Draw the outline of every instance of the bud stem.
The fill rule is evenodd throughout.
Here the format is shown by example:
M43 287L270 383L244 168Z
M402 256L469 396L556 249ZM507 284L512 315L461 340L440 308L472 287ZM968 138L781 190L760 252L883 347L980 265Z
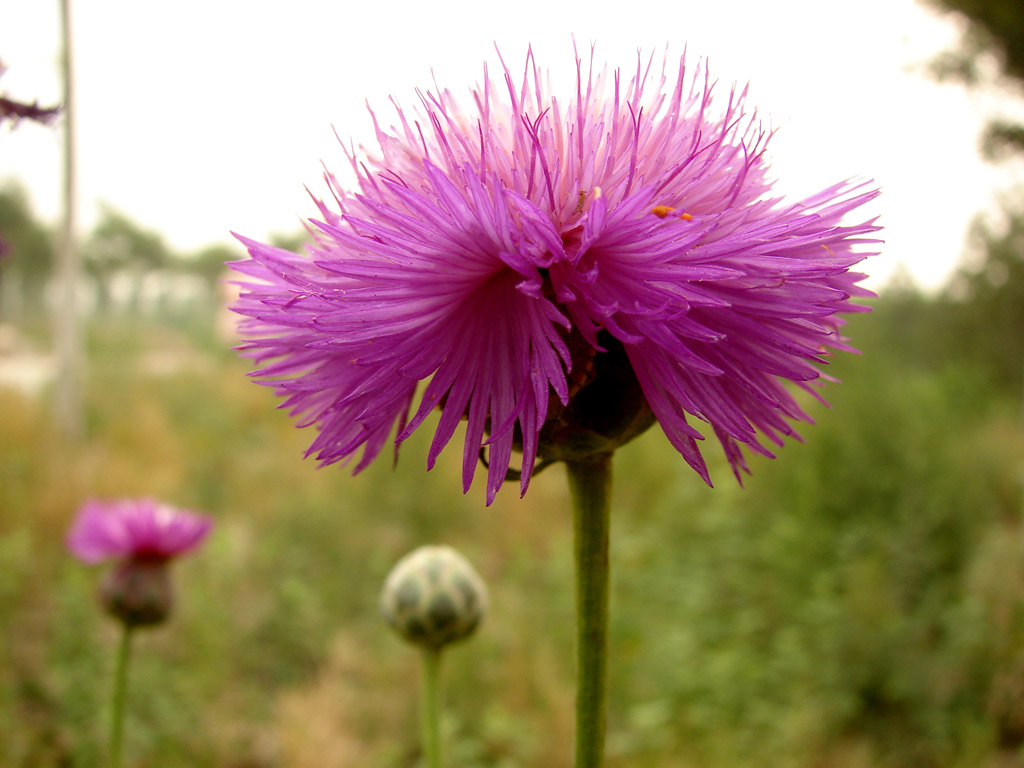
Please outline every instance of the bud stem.
M442 652L441 647L424 647L422 651L421 723L421 736L426 768L441 768L440 705L440 671Z
M132 630L130 625L124 623L115 663L115 673L110 716L109 763L110 768L120 768L123 725L127 684L127 670L129 665Z
M603 763L606 725L607 693L610 498L612 453L606 453L566 463L574 511L577 647L576 740L575 768L599 768Z

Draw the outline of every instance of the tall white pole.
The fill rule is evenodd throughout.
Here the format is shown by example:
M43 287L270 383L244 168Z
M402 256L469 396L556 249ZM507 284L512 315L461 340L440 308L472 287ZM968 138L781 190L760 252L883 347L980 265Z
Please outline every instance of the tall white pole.
M76 240L76 193L75 110L73 74L72 33L70 0L60 0L63 49L62 63L64 136L63 225L59 254L55 339L58 362L57 379L55 385L55 416L58 427L66 438L77 438L82 434L83 426L82 394L84 361L83 338L78 301L78 288L80 280L80 263Z

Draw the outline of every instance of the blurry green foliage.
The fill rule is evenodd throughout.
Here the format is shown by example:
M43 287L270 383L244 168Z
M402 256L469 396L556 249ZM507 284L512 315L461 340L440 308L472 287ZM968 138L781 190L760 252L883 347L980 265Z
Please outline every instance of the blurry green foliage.
M1010 0L927 0L929 5L942 11L956 13L968 22L966 34L962 42L962 50L958 59L949 54L939 61L946 61L951 69L949 74L957 74L970 82L975 82L978 77L975 60L981 53L990 52L996 56L1004 75L1018 79L1024 79L1024 11L1019 4ZM958 60L960 65L953 66Z
M943 322L950 333L955 333L969 361L988 373L1001 385L1011 391L1024 392L1024 303L1024 200L1007 201L1000 223L981 217L973 224L968 243L968 262L955 277L946 294L946 316Z
M377 617L376 596L385 575L399 557L422 543L445 542L462 549L489 583L493 608L479 635L447 656L445 731L453 764L473 768L569 768L573 721L571 524L563 472L555 467L536 477L525 500L510 486L485 510L480 487L458 494L461 457L450 449L430 474L423 471L430 424L408 442L396 467L383 457L359 477L300 458L313 435L294 428L268 388L251 384L222 327L214 333L216 277L232 250L218 245L186 259L166 254L153 261L164 274L190 270L208 285L204 302L152 311L99 313L88 321L87 437L76 445L61 440L48 415L47 391L28 395L0 387L0 768L100 765L115 632L93 599L99 571L70 560L62 540L75 509L85 498L148 495L213 514L218 525L203 549L174 567L180 602L168 626L140 634L130 686L126 752L134 764L178 768L414 768L419 760L415 713L416 660ZM1023 228L1011 217L1004 226L977 229L975 263L938 297L895 286L848 327L863 355L838 355L828 372L844 382L821 390L832 404L806 403L817 421L773 460L756 458L742 488L709 444L715 489L705 487L655 429L618 453L613 520L612 671L608 768L1006 767L1024 761L1024 531L1022 527L1024 320ZM129 221L127 240L163 247Z
M995 77L1000 85L1015 90L1018 97L1024 77L1024 5L1016 0L924 0L933 8L959 16L966 23L958 50L945 52L933 61L933 72L941 79L953 78L973 86L992 84L993 75L987 72L984 64L995 60ZM996 117L990 123L982 138L982 149L989 158L998 159L1018 153L1024 148L1024 128L1019 121Z
M108 311L112 301L112 281L120 274L130 275L133 285L130 301L133 308L137 307L140 280L148 271L164 266L170 257L169 249L159 234L144 229L123 214L109 207L103 207L98 222L81 244L82 262L86 271L93 280L97 290L97 301L100 311Z
M105 206L93 228L79 240L83 277L83 304L87 311L101 314L140 313L151 316L158 314L179 323L194 320L207 338L211 314L224 303L226 262L240 259L244 252L239 245L214 244L192 252L179 252L170 247L160 234L145 228L118 211ZM31 211L25 192L14 184L0 189L0 307L0 321L38 327L48 320L47 287L54 276L56 237ZM284 243L297 244L303 240L301 235L278 236Z
M107 318L91 323L88 437L80 446L60 442L46 414L45 399L0 389L0 734L2 768L98 764L115 633L92 599L98 573L69 559L62 538L76 506L87 496L152 495L214 514L218 529L202 550L175 566L180 605L168 626L141 635L131 685L127 751L138 764L222 768L249 766L411 768L416 765L415 657L385 629L376 611L377 590L396 559L419 544L443 541L464 550L491 585L493 609L478 638L454 650L448 658L446 731L453 759L470 768L567 767L572 730L571 528L561 468L538 475L524 501L510 485L484 510L480 488L458 494L459 457L451 451L425 473L426 434L413 436L394 470L385 457L359 477L300 458L312 436L294 428L267 388L253 385L229 350L165 320ZM946 301L905 290L889 293L849 329L864 356L840 355L829 372L844 382L824 388L832 408L807 403L818 424L803 427L806 444L790 443L774 461L756 459L741 489L721 459L712 459L716 489L705 488L655 429L619 452L613 526L613 655L609 766L997 766L1024 745L1024 538L1020 523L1020 474L1024 461L1017 384L981 362L974 338L960 338Z
M0 240L3 244L0 256L0 319L23 322L35 318L30 316L42 306L42 296L54 266L54 248L50 233L34 216L24 190L14 184L0 189Z

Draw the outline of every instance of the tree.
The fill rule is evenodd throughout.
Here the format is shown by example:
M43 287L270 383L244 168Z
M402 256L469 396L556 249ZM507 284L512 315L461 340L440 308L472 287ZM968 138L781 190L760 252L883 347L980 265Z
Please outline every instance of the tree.
M940 78L957 78L970 85L978 85L989 79L982 65L987 56L994 58L998 80L1002 85L1017 89L1024 83L1024 5L1014 0L926 0L931 6L948 13L955 13L967 21L967 29L961 40L960 50L943 54L934 63L934 69ZM987 156L995 158L1024 150L1024 124L1003 118L994 118L982 138L982 147Z
M55 257L51 233L33 216L25 191L17 186L10 186L0 191L0 227L5 243L2 272L0 270L0 313L12 320L42 311L44 290L54 268Z
M224 278L227 271L226 262L239 260L243 256L238 250L227 245L215 244L202 249L189 259L183 259L181 263L186 266L187 270L203 279L211 296L216 296L219 283Z
M956 330L956 342L965 358L975 363L1010 394L1020 393L1024 384L1024 336L1020 333L1024 326L1024 214L1021 203L1004 211L1004 221L996 222L979 217L972 226L967 249L976 257L955 275L947 291L947 296L956 300L950 302L950 318Z
M102 311L110 308L113 279L121 274L130 278L132 287L129 299L131 306L136 306L142 279L146 272L165 266L170 257L169 251L160 235L143 229L123 214L105 206L97 224L84 243L82 249L85 268L96 284L99 306Z
M967 246L969 261L953 278L941 300L948 308L949 335L964 358L976 364L1010 393L1019 395L1024 384L1024 343L1019 332L1024 326L1024 193L1003 200L1001 221L980 217L974 222ZM993 85L1021 97L1024 92L1024 4L1011 0L926 0L932 7L961 16L967 23L958 51L948 52L933 63L939 77L954 77L972 88ZM982 153L993 161L1024 152L1024 123L998 116L991 120L982 137Z

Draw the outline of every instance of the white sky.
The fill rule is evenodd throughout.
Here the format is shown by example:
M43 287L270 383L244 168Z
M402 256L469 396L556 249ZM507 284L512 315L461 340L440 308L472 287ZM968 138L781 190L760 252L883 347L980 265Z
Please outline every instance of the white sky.
M415 89L437 83L459 95L479 80L484 60L495 62L494 42L510 64L519 67L529 43L556 79L573 75L572 36L584 50L595 41L598 61L629 70L639 49L681 53L685 44L691 58L706 57L724 89L734 81L751 83L751 102L778 132L768 148L780 189L805 195L848 177L873 177L885 191L872 208L886 228L884 253L866 264L876 288L902 263L924 287L937 287L958 261L968 221L991 202L1009 174L977 159L977 135L986 118L981 99L954 85L937 85L923 74L925 62L957 41L956 27L907 0L864 0L836 4L812 0L647 3L545 0L493 3L449 0L346 3L342 0L179 0L153 3L134 0L90 0L74 8L81 231L93 222L98 201L107 202L183 251L226 240L231 229L261 240L273 232L294 232L315 211L302 185L323 194L320 161L340 172L346 168L331 127L344 139L373 143L365 100L389 123L388 95L412 107ZM9 66L0 88L13 98L59 102L57 0L9 1L0 6L0 57ZM60 133L25 123L0 135L0 180L21 179L40 214L51 221L59 214Z

